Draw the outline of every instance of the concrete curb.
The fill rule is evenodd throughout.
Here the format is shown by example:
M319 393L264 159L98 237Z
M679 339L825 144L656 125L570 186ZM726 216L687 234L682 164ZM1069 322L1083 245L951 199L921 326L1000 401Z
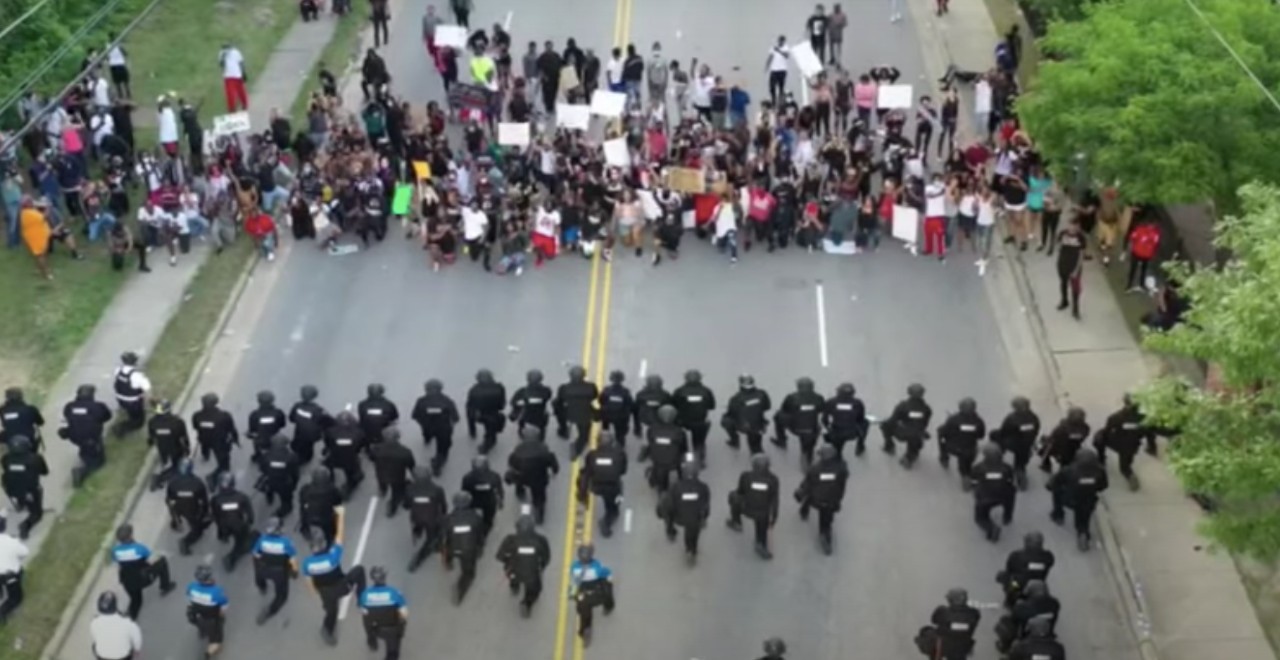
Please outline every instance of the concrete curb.
M211 348L221 336L248 284L260 257L255 253L245 266L234 286L232 292L204 343L200 354L175 405L176 410L185 409L212 354ZM112 534L101 541L100 558L92 565L79 582L67 608L63 611L53 637L41 653L41 660L50 660L61 651L80 612L87 603L93 586L101 576L107 565L105 557L112 543ZM157 460L155 452L149 452L143 467L124 501L124 505L113 522L112 529L123 523L129 518L146 489Z

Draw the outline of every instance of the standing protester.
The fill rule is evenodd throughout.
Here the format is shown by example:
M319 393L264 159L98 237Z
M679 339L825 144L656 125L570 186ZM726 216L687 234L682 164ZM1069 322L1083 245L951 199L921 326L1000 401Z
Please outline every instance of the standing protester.
M0 445L9 446L12 438L19 437L27 438L38 450L42 445L41 427L46 423L38 408L26 402L22 388L12 387L5 390L4 402L0 407Z
M371 19L375 41L375 49L389 43L389 22L391 17L388 5L388 0L370 0Z
M141 629L131 617L120 614L116 594L110 591L100 593L97 602L98 615L90 623L90 634L92 651L96 660L136 660L142 650L142 636Z
M1070 306L1073 317L1078 320L1080 319L1079 303L1082 292L1082 279L1086 238L1077 219L1073 217L1065 228L1058 233L1057 242L1059 247L1057 265L1057 272L1059 279L1059 297L1058 310L1065 310Z
M578 634L584 646L589 645L592 638L594 611L595 607L602 607L606 616L613 611L615 604L611 570L594 557L594 547L589 544L578 547L576 560L571 564L570 573L573 584L572 596L575 601L578 618Z
M7 532L7 517L0 515L0 591L4 597L0 602L0 625L6 623L24 600L23 583L23 563L30 553L26 545Z
M106 459L105 446L103 440L105 426L112 416L110 409L104 404L95 399L95 387L91 385L81 385L77 389L75 398L64 406L63 413L65 425L57 431L61 437L76 446L81 464L72 469L72 485L78 488L91 474L105 465Z
M106 62L110 72L116 95L123 98L131 98L130 75L127 59L128 54L120 44L114 32L110 32L107 37L109 42L106 57Z
M27 517L17 526L20 539L27 539L31 530L43 519L43 489L40 480L50 472L43 456L35 450L30 439L24 436L14 436L9 443L9 450L0 460L0 482L6 495L17 511L27 511ZM4 570L0 570L1 577Z
M843 11L839 3L833 5L831 13L827 16L828 22L828 37L830 45L830 54L829 63L838 66L842 60L843 50L844 31L848 24L848 16Z
M146 546L135 541L133 527L129 524L122 524L116 531L115 536L116 542L110 551L111 559L118 566L120 582L129 598L127 613L130 619L136 620L143 604L143 590L158 580L160 595L165 596L177 587L171 579L167 560L164 556L153 557L151 550Z
M495 557L502 564L513 596L521 596L520 611L522 617L528 617L542 590L542 574L550 563L551 555L550 545L546 538L536 531L536 524L532 516L522 515L516 520L515 533L507 535L502 541Z
M827 61L827 52L826 47L829 25L829 18L826 14L823 5L817 4L813 13L806 21L806 29L813 52L817 55L819 63Z
M358 604L362 612L367 645L371 651L377 651L379 639L383 642L385 649L385 660L399 660L401 645L407 626L408 609L406 600L400 591L386 584L387 578L386 569L380 566L375 566L368 571L372 585L358 593Z
M544 52L536 59L537 79L537 86L540 91L544 110L548 114L554 113L559 91L560 76L565 63L564 59L555 51L554 44L549 40L544 43Z
M473 0L450 0L452 10L458 25L470 29L469 17L474 8Z
M113 427L113 435L118 438L143 427L146 419L144 399L151 389L151 382L138 367L138 357L136 353L129 351L121 355L121 365L115 371L113 377L114 383L113 387L117 402L127 417Z
M242 110L248 110L248 100L246 84L247 78L244 68L244 57L238 48L229 42L223 44L219 57L219 63L222 69L224 92L228 112L232 113Z

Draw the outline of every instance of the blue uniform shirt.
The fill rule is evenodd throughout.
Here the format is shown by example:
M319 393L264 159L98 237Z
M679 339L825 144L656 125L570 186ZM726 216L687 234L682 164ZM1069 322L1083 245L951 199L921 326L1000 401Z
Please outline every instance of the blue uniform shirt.
M117 544L111 550L111 554L112 560L118 564L126 564L141 561L145 561L149 559L151 555L151 551L144 545L134 542Z
M286 537L278 535L261 535L255 544L252 551L255 556L262 556L266 555L275 556L280 556L291 559L297 555L297 550L291 540Z
M612 571L597 560L594 559L585 564L575 559L571 566L571 576L575 587L579 587L584 583L586 583L609 579L612 575Z
M217 585L205 585L198 582L191 582L186 589L186 596L189 603L198 607L213 608L221 608L229 605L229 600L223 588Z
M397 589L387 586L371 586L363 591L359 596L359 607L364 610L379 608L393 608L397 609L405 607L407 604L402 594Z
M308 556L302 563L302 573L309 577L322 577L342 570L341 566L343 554L343 547L339 544L332 544L328 550Z

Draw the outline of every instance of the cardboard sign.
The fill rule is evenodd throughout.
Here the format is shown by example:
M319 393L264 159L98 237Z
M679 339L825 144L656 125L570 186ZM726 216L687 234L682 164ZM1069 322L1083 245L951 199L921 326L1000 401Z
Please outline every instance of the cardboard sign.
M913 208L905 206L895 205L893 209L892 232L893 237L909 244L916 244L918 237L919 213Z
M611 117L619 117L624 113L627 98L625 93L612 92L607 90L596 90L592 95L590 107L591 114L600 116Z
M567 92L580 86L580 81L575 68L572 66L564 66L561 70L559 78L559 90Z
M531 138L531 128L529 123L514 123L504 122L498 124L498 144L505 146L526 147L530 144Z
M435 45L438 47L447 47L461 50L465 48L468 37L468 32L465 27L454 25L441 25L436 27L435 32Z
M674 191L685 194L701 194L706 191L704 174L701 169L681 168L670 168L667 177L667 183L669 188Z
M906 84L904 85L879 85L878 90L877 107L883 109L906 109L914 106L914 95L912 85Z
M213 121L213 134L218 137L247 132L251 131L251 124L249 114L245 111L216 116Z
M630 165L630 152L625 138L618 138L603 142L603 151L607 165L619 167L626 167Z
M588 130L590 125L591 113L591 108L586 105L579 105L559 103L556 107L555 119L557 126L567 128L573 130Z
M413 161L412 166L416 181L423 181L430 180L432 176L431 169L429 163L424 161Z
M817 55L808 41L804 41L790 47L790 59L794 62L801 73L807 79L812 78L824 70L821 60Z

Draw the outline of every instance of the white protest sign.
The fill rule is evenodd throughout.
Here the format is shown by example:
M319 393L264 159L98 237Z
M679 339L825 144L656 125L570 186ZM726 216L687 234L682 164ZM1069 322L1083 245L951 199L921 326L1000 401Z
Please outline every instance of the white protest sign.
M905 206L895 205L893 209L892 232L893 237L909 244L916 244L918 237L919 213L913 208Z
M251 130L250 118L248 112L243 111L239 112L216 116L213 121L213 132L215 136L223 136L246 132Z
M466 45L468 35L466 27L454 25L441 25L436 27L435 34L435 45L439 47L447 47L457 49L463 49Z
M808 41L804 41L790 47L790 55L799 70L806 79L811 78L822 72L824 68L820 59L817 55Z
M528 146L531 140L531 128L529 123L512 123L504 122L498 124L498 144L505 146L509 146L524 147Z
M881 109L899 109L912 108L914 101L913 87L909 84L902 85L879 85L878 90L877 106Z
M603 151L606 162L609 166L625 167L630 165L630 155L627 143L625 138L617 138L603 142Z
M609 117L617 117L621 116L625 108L627 95L623 93L612 92L607 90L596 90L591 97L590 114Z
M556 107L556 125L573 130L588 130L590 123L591 111L591 107L586 105L582 105L559 103Z
M653 191L641 189L637 191L637 196L641 202L646 220L653 221L662 217L662 210L655 197Z

